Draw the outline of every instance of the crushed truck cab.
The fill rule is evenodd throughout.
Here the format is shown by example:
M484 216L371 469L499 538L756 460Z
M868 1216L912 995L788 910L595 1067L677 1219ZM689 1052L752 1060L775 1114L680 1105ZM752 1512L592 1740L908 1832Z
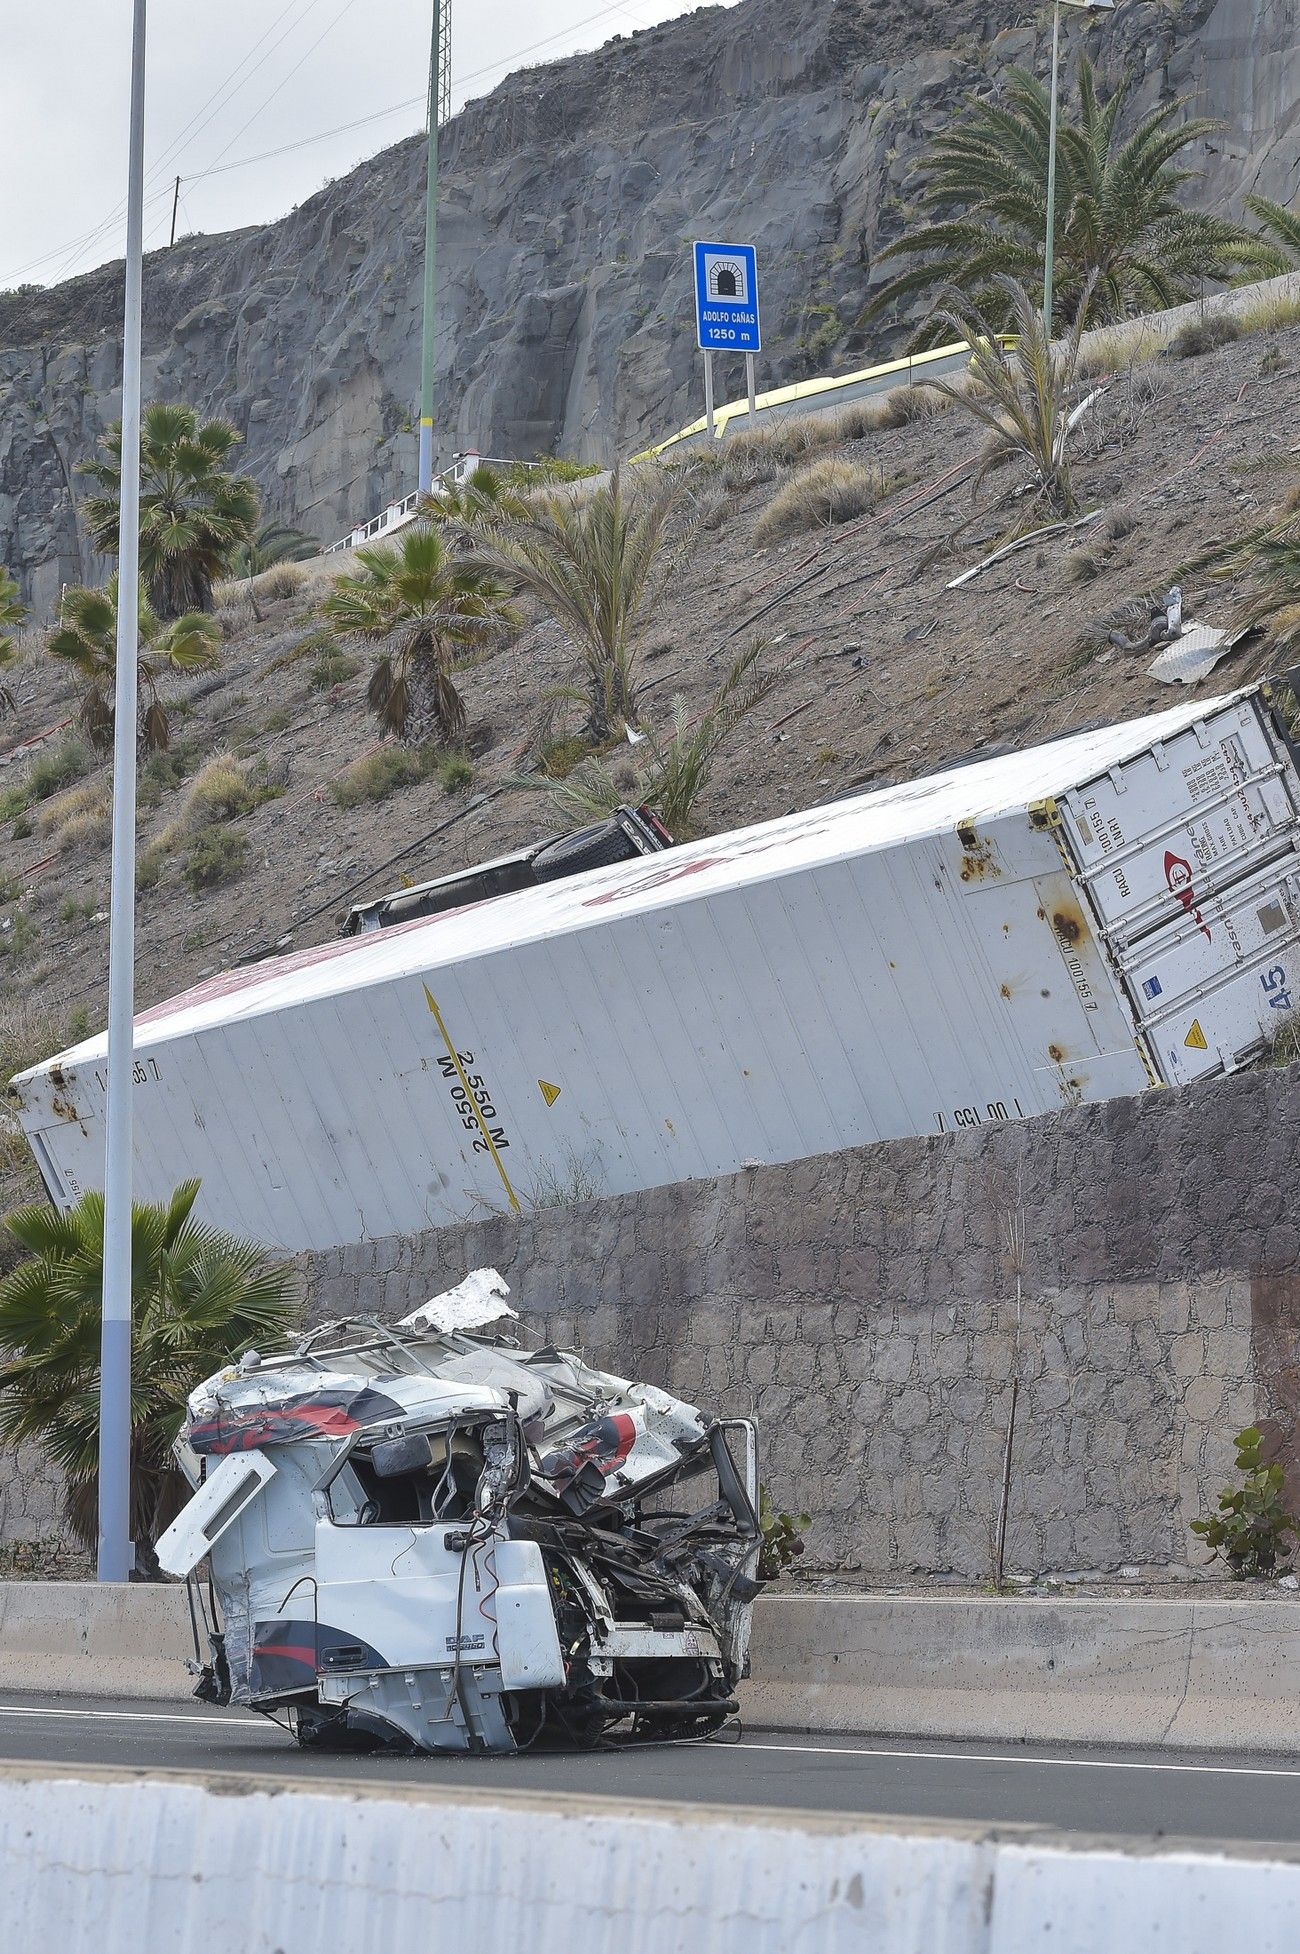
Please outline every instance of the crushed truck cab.
M745 1674L760 1545L756 1432L749 1420L718 1420L660 1390L594 1369L573 1353L518 1347L505 1284L495 1271L478 1271L395 1326L364 1317L325 1324L279 1355L249 1355L192 1392L175 1454L195 1493L158 1545L162 1568L190 1580L206 1557L219 1612L196 1694L287 1718L303 1745L507 1752L549 1737L592 1744L606 1735L706 1735L735 1709L734 1689Z

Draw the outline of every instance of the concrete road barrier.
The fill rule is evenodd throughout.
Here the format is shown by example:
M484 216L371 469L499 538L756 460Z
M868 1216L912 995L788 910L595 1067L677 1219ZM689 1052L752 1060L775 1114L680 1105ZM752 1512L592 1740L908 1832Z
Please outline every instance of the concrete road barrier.
M740 1692L747 1720L774 1728L1015 1741L1162 1744L1289 1753L1300 1750L1300 1600L1274 1593L1261 1599L1029 1600L963 1596L767 1595L756 1609L752 1679ZM71 1582L0 1583L0 1688L184 1698L193 1686L184 1666L193 1644L184 1590L175 1586L102 1587Z
M752 1681L745 1694L746 1715L777 1727L949 1737L1300 1751L1300 1601L1274 1592L1257 1599L1032 1600L960 1596L773 1596L756 1609Z
M0 1688L144 1697L186 1697L194 1685L183 1664L194 1653L184 1587L157 1584L101 1585L88 1582L0 1582Z
M540 1954L619 1948L621 1954L862 1954L1098 1954L1148 1954L1155 1946L1205 1954L1244 1944L1255 1954L1290 1954L1300 1935L1300 1859L1283 1849L1240 1858L1206 1849L1132 1848L1056 1839L1033 1828L978 1828L463 1789L309 1788L225 1777L218 1785L178 1773L146 1778L12 1766L0 1770L0 1877L8 1954L133 1954L142 1945L191 1954L226 1946L250 1954L334 1954L334 1950L452 1948L471 1954L518 1946Z

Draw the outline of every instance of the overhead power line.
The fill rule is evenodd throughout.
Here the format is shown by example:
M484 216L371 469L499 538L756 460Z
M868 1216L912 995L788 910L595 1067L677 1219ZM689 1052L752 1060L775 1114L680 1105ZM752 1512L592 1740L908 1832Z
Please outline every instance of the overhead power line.
M282 42L299 29L322 0L289 0L225 77L198 105L193 114L146 170L146 198L151 201L158 195L157 180L162 172L172 173L168 165L254 79L255 69L241 75L258 52L265 47L264 60L273 55ZM115 230L126 210L124 198L90 229L5 274L5 282L15 282L31 271L60 259L50 282L58 282L75 260ZM283 31L266 47L277 27L287 22Z
M175 160L254 78L254 71L240 74L269 40L264 61L306 22L321 0L289 0L226 77L200 104L190 119L150 165L146 181L153 185L164 171L168 180L148 190L145 202L150 208L173 194ZM182 185L192 187L208 178L277 158L427 103L423 94L274 148L228 162L221 160L265 111L356 2L347 0L290 70L204 168L182 176ZM126 207L121 201L109 214L87 230L0 276L0 287L20 282L29 273L59 260L51 284L70 274L71 265L116 228ZM456 78L459 87L508 71L525 58L620 12L645 25L637 11L624 0L615 0L586 17ZM284 31L271 41L277 27L287 21Z
M339 23L352 9L357 0L344 0L343 4L288 72L253 113L240 127L212 160L209 168L213 168L254 122L260 117L309 58Z
M156 189L161 173L170 174L169 163L219 115L253 79L255 70L239 76L283 21L288 23L266 51L266 59L302 25L321 0L288 0L286 4L220 84L209 94L146 171L146 194ZM125 211L125 203L122 199L83 240L78 240L53 275L54 282L95 242L112 232L121 221ZM289 18L301 5L304 10L294 19Z
M426 96L419 95L371 114L257 154L214 166L189 177L182 177L182 183L192 186L209 178L278 157L306 147L407 110L425 105Z
M256 154L207 168L182 178L184 184L194 185L210 177L276 158L408 109L427 105L427 96L422 94L356 119ZM458 77L461 86L510 67L529 54L614 13L628 13L637 18L635 11L621 0L611 4L567 28L514 51L497 61Z

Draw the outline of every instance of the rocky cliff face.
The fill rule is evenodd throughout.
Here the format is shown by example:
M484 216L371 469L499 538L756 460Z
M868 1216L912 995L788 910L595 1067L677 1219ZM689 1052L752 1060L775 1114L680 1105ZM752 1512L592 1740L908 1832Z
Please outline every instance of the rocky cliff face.
M878 249L901 229L915 198L918 155L970 88L992 89L1011 62L1046 62L1045 9L1001 0L747 0L733 10L709 9L566 61L517 73L445 130L440 227L440 449L526 456L555 450L600 460L667 432L700 410L688 270L688 243L701 234L753 238L760 248L766 385L888 350L853 336ZM329 540L413 485L419 360L423 174L422 144L414 139L383 153L273 225L179 244L146 265L146 396L184 398L236 422L269 510ZM78 525L76 465L119 409L121 265L42 292L0 295L0 549L38 608L96 569ZM1110 82L1134 74L1133 113L1181 93L1226 124L1202 158L1201 200L1228 209L1251 187L1289 201L1300 173L1300 0L1133 0L1101 27L1069 18L1071 43L1083 37Z

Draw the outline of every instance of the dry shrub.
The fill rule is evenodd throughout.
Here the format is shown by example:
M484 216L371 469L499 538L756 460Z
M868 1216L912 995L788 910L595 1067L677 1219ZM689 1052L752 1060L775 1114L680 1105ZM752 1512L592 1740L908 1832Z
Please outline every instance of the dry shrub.
M1300 293L1293 290L1266 295L1240 311L1237 316L1241 329L1245 334L1274 330L1300 321Z
M1125 371L1154 360L1164 351L1170 337L1167 330L1163 333L1145 321L1139 321L1096 329L1086 334L1076 370L1076 377L1081 379Z
M709 531L717 531L722 528L726 515L732 505L732 498L724 486L719 485L708 490L697 502L697 518L700 528Z
M826 419L833 424L836 445L856 440L881 428L881 400L875 396L849 402L828 414Z
M137 890L148 890L154 888L159 881L166 858L167 851L156 841L139 852L136 863L135 883Z
M108 846L111 840L112 824L110 807L106 804L98 808L90 808L70 818L57 829L53 837L58 852L93 851Z
M165 853L171 852L180 841L213 824L233 819L249 810L256 802L246 772L233 753L225 752L213 757L193 779L177 816L163 829L154 846Z
M724 492L734 494L771 482L780 471L778 464L752 437L738 437L728 443L718 461L718 479Z
M316 605L333 590L337 578L343 574L355 574L358 567L355 551L348 550L331 553L283 567L292 569L296 578L294 594L298 595L307 607ZM378 542L399 542L402 533L399 529L394 536L373 539Z
M308 581L307 569L302 563L286 562L272 567L253 579L253 590L259 600L274 601L298 594Z
M182 867L182 874L192 892L196 894L236 879L244 868L248 847L247 839L241 832L213 825L201 828L192 837Z
M1195 357L1234 342L1242 336L1242 326L1238 319L1231 314L1220 312L1204 315L1183 325L1169 343L1169 352L1179 357Z
M952 400L920 381L894 387L875 399L853 404L844 410L846 416L851 415L857 406L863 410L864 427L876 429L895 429L932 420L951 408Z
M88 787L73 787L66 793L58 793L52 801L47 801L35 818L35 824L42 834L49 834L60 848L65 848L65 829L90 819L109 819L110 796L104 782L92 782Z
M215 820L228 820L248 810L253 799L246 775L233 753L227 751L213 757L194 778L187 793L182 812L194 828Z
M213 590L213 613L225 636L229 637L245 629L253 620L252 606L246 582L230 581L216 584Z
M832 414L801 414L730 436L724 444L724 464L728 457L745 458L761 458L778 469L795 466L839 439Z
M835 457L825 457L795 474L764 508L754 529L755 542L766 543L789 534L849 521L870 511L891 486L879 467L870 468Z
M384 800L400 789L424 781L437 762L430 749L386 745L352 763L332 781L330 792L337 806L349 809L367 802Z

